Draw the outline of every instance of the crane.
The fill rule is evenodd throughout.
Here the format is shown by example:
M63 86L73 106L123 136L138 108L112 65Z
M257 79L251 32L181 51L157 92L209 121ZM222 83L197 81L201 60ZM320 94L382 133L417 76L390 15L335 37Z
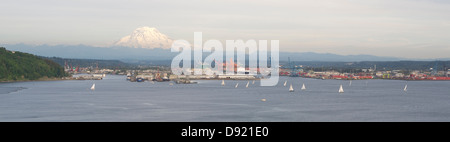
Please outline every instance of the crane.
M288 66L286 67L282 67L282 68L291 70L290 71L290 75L288 76L293 77L297 77L299 76L298 72L302 71L304 69L301 67L295 66L293 62L290 61L290 57L288 57Z

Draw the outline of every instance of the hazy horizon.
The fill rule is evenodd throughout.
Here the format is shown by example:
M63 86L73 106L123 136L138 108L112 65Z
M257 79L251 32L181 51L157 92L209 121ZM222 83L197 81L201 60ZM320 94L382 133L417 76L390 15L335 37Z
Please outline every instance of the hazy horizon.
M203 40L216 39L221 41L241 39L246 40L252 39L259 40L280 40L280 50L286 52L305 52L328 53L343 55L370 55L390 57L422 59L449 58L450 46L450 2L442 0L399 0L395 1L381 0L359 1L355 0L289 1L217 1L139 1L135 0L125 1L107 1L103 0L89 1L65 1L45 0L38 2L27 0L4 1L0 8L0 15L4 21L0 23L0 44L14 44L21 43L34 45L38 44L59 45L74 45L107 46L130 34L137 28L145 26L154 27L164 34L175 40L180 39L192 41L194 32L203 32Z

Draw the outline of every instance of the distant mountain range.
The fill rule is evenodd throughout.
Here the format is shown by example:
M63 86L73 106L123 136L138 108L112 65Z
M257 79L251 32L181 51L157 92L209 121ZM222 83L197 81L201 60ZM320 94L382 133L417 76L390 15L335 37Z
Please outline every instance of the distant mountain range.
M296 52L283 52L281 53L280 54L280 60L287 60L288 56L293 61L329 61L348 62L369 61L392 61L409 60L404 58L388 57L384 57L369 55L340 55L328 53L324 53L304 52L300 52L302 53Z
M24 44L14 44L12 45L0 45L0 46L5 47L9 50L25 52L41 56L81 59L91 59L114 60L120 60L126 62L130 61L155 60L171 60L180 53L170 52L170 49L155 48L153 49L144 48L122 47L114 46L116 47L95 47L83 45L57 45L53 46L49 45L40 45L36 46ZM445 59L413 59L390 57L384 57L369 55L340 55L328 53L300 52L280 52L280 61L287 61L289 56L292 61L322 61L345 62L374 61L395 61L408 60L423 61L446 60L450 60L449 58ZM204 53L205 57L208 53Z
M0 45L5 47L9 50L20 51L30 53L41 56L52 57L57 57L77 59L90 59L113 60L120 60L126 62L132 62L137 63L143 61L172 60L178 53L170 52L170 48L173 41L166 35L159 32L156 28L146 27L141 27L136 29L129 35L122 38L110 47L95 47L83 45L57 45L53 46L49 45L40 45L36 46L23 44L4 45ZM443 60L450 60L450 58L444 59L410 59L391 57L382 57L370 55L340 55L328 53L298 52L280 52L280 61L287 61L289 56L292 61L322 61L345 62L372 61L389 61L412 60L424 61ZM203 56L207 56L206 52Z
M34 54L41 56L52 57L72 58L79 59L93 59L116 60L166 60L171 59L179 53L173 53L169 50L157 48L153 49L140 48L124 47L107 47L109 48L101 47L96 47L81 45L73 45L69 46L65 45L59 46L53 46L45 45L33 46L22 44L18 44L14 45L0 45L7 48L8 50L21 51Z
M127 69L139 67L158 66L160 65L167 66L171 64L171 56L166 54L169 50L155 49L127 48L120 47L112 48L103 48L99 49L94 47L84 46L77 46L78 48L70 46L51 47L43 46L30 48L29 46L25 49L33 49L33 51L39 51L43 57L46 62L50 60L62 66L66 65L84 67L95 67L115 69ZM393 61L398 59L394 58L358 55L352 56L343 56L332 54L321 54L308 52L306 53L288 53L282 52L280 57L281 57L280 65L289 65L285 58L290 57L293 65L301 65L306 68L325 69L355 69L372 68L376 67L381 70L427 70L431 68L435 68L440 71L447 70L450 65L450 61ZM10 49L0 48L3 49L5 55L16 55L21 58L13 59L15 56L7 56L3 57L4 60L12 60L4 63L10 63L20 61L26 55L32 55L20 52L13 53ZM119 57L123 57L118 53L127 51L127 55L134 54L134 56L151 57L158 56L162 58L133 58L118 60L113 60L111 55L116 55ZM35 58L21 64L30 64L43 58ZM102 59L92 59L92 56L98 54L106 57ZM352 60L361 60L361 58L366 59L378 59L378 61L349 61ZM56 54L63 55L64 58L54 57L49 54ZM74 55L79 55L86 59L78 58L70 58ZM111 53L111 51L118 52L114 54L105 54L107 53ZM65 50L64 54L58 52ZM15 78L9 78L9 80L14 79ZM26 67L24 66L16 66L19 67ZM388 61L381 61L383 60L390 60Z

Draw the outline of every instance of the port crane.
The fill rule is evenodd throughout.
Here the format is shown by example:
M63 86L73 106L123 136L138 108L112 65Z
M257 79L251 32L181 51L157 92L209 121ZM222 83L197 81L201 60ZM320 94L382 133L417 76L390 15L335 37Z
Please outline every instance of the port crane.
M292 63L289 56L288 58L288 66L286 67L283 66L282 68L285 69L289 69L290 71L290 75L288 76L293 77L298 77L299 75L298 73L301 71L303 71L303 68L298 66L295 66L293 62Z
M436 61L434 67L433 66L431 74L434 76L436 76L438 73L438 61Z

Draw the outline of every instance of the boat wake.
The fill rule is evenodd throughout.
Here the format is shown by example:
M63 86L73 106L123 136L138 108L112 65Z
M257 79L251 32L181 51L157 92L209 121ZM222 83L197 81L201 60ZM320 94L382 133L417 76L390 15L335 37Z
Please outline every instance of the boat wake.
M13 92L17 92L24 89L28 89L24 87L0 87L0 94L8 94Z

